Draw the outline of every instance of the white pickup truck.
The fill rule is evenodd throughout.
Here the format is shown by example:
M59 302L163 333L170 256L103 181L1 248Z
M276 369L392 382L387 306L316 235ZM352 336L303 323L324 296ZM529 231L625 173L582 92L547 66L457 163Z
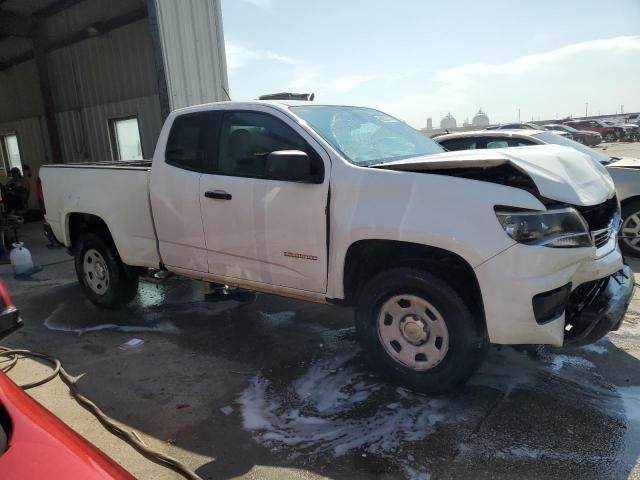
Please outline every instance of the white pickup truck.
M463 383L479 366L489 342L500 344L582 344L596 341L621 323L633 293L632 275L623 262L616 239L621 217L612 179L603 167L572 148L549 146L444 153L440 146L399 120L371 108L277 102L226 102L192 107L173 112L164 124L152 161L49 165L40 170L49 232L74 255L78 279L87 296L97 305L114 309L135 297L139 278L147 269L163 269L185 277L316 302L355 306L355 321L360 341L381 373L417 390L436 394Z

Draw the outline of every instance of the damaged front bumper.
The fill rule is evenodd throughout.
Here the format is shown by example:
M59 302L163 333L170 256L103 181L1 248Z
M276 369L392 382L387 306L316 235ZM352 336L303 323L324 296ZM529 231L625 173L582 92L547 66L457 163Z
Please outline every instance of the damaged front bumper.
M621 291L615 288L617 282L612 277L618 278L620 270L628 275L614 235L607 243L594 251L586 249L555 249L517 244L495 256L474 269L482 293L487 329L490 341L497 344L542 344L559 346L573 342L588 343L615 327L625 311L633 290L626 278ZM595 282L601 282L596 293L584 291ZM572 316L572 323L568 333L566 327L567 316ZM611 323L611 317L616 320L607 328L607 323ZM603 320L597 320L601 317L608 317ZM619 297L623 298L620 305Z
M570 345L583 345L593 343L611 331L617 330L620 326L633 296L634 288L633 271L625 264L622 269L611 276L582 285L575 289L569 297L565 317L565 334L564 343Z

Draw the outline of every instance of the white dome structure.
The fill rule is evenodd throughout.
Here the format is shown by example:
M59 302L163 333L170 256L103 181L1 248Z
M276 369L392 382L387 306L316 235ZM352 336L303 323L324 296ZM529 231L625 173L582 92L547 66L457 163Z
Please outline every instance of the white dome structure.
M478 112L474 116L472 120L472 125L475 127L485 127L490 125L490 121L488 116L483 112L481 108L480 108Z
M440 120L440 128L443 129L455 128L457 127L457 123L455 118L454 118L450 112Z

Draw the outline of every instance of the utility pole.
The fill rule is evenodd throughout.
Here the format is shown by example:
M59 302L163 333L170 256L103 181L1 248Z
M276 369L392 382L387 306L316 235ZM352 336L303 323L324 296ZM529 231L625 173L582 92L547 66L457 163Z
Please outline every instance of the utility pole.
M518 107L518 121L520 124L521 120L520 107L519 109Z
M588 117L588 107L589 103L587 102L585 102L585 117Z

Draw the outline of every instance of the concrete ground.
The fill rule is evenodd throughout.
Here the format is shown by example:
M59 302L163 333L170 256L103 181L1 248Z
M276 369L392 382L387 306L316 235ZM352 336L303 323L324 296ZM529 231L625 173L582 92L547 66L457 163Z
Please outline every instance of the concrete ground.
M252 304L203 302L205 288L201 283L174 278L161 285L142 282L138 297L130 306L117 312L100 310L86 300L75 280L72 261L62 249L47 250L39 224L25 224L20 232L43 270L27 282L13 279L10 266L0 266L0 275L7 283L22 314L26 326L2 342L5 346L43 351L60 358L70 374L83 375L78 384L81 392L153 447L178 458L206 479L309 479L327 477L336 479L535 478L566 479L640 478L640 293L637 293L622 328L596 344L581 348L492 348L483 367L461 391L432 399L383 383L369 370L354 337L351 311L262 295ZM176 474L152 463L107 431L72 399L63 383L58 380L29 391L31 395L138 478L156 480L179 478ZM9 373L17 383L30 381L46 373L44 365L27 359ZM135 338L145 343L125 350L122 344ZM629 260L640 282L640 261Z
M610 156L627 157L631 157L640 158L640 143L636 142L613 142L611 143L603 143L593 148L597 149Z

